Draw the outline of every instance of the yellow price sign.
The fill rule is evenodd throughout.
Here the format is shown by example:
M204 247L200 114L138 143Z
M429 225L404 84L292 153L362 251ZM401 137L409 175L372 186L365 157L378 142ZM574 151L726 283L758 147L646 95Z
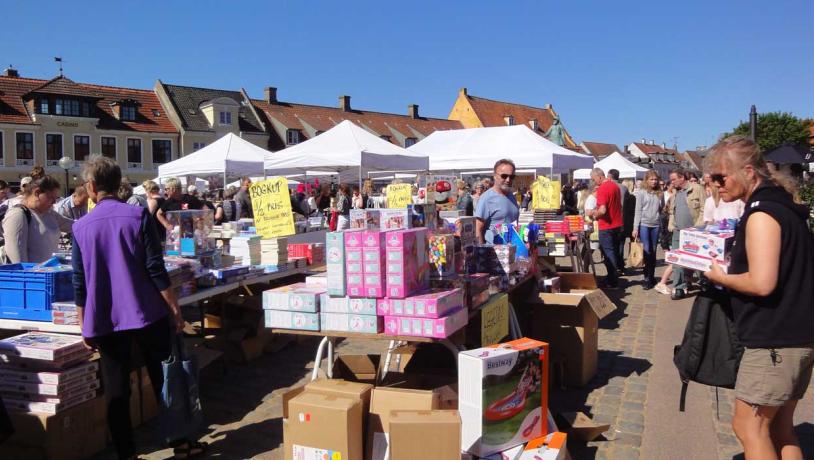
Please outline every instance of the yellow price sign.
M541 175L532 185L532 209L559 209L561 201L561 190L560 181L553 181Z
M387 208L407 208L412 202L412 188L411 184L391 184L386 187Z
M254 216L254 224L258 234L263 238L273 238L295 234L293 218L293 213L291 205L287 179L282 177L275 177L260 182L252 183L249 188Z
M92 199L89 197L88 196L87 205L87 212L88 212L92 211L95 207L96 206L96 202Z
M499 294L491 299L481 310L481 346L488 346L498 343L509 334L509 303L507 294Z

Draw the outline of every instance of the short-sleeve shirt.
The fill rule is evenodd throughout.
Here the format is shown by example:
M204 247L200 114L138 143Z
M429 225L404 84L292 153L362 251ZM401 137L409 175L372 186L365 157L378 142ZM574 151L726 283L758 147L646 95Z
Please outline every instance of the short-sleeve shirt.
M519 217L519 209L518 204L513 194L504 195L491 189L481 195L477 203L477 207L473 216L482 220L486 229L486 242L490 243L494 240L490 236L496 225L516 222Z
M738 200L731 202L726 202L720 199L717 206L715 205L714 198L711 196L706 198L703 215L705 222L712 222L716 223L728 219L740 219L740 218L744 211L744 201Z
M597 203L597 207L606 206L606 214L597 219L599 230L607 230L622 227L624 223L622 214L621 195L619 186L611 180L605 180L598 188L596 193Z

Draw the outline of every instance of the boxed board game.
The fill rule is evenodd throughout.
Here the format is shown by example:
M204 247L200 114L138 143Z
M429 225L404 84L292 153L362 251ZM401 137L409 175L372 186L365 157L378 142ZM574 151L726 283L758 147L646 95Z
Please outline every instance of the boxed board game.
M61 361L74 353L86 350L82 337L62 334L39 332L30 332L0 340L0 353L13 357L25 358L57 362Z
M492 346L460 352L458 358L459 409L462 421L462 450L482 457L503 451L548 434L548 377L549 349L547 343L525 338Z
M683 253L690 254L722 262L726 260L735 238L734 231L724 231L715 233L700 229L691 228L680 230L679 247L678 251Z

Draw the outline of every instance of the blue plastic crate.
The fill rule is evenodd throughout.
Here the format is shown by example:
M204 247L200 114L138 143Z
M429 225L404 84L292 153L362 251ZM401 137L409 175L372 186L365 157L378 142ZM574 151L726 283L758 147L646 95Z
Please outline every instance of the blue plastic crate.
M72 270L38 272L30 270L37 264L23 263L4 265L0 266L0 318L42 321L52 321L51 304L57 301L68 301L74 299L74 292L72 284Z

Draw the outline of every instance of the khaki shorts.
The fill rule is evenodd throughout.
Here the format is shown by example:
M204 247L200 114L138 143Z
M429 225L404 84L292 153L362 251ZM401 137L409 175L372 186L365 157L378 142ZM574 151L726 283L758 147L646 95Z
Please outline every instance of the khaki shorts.
M753 405L782 406L788 401L802 399L811 380L814 363L814 344L803 347L777 348L772 349L758 348L745 348L738 372L735 391L736 398Z

